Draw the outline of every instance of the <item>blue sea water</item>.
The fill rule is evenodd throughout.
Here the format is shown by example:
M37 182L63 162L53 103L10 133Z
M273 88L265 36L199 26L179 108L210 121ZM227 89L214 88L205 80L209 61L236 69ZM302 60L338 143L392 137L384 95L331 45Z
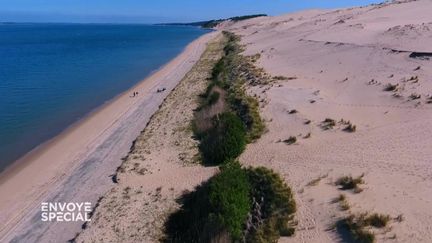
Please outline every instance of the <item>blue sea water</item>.
M182 51L187 44L208 31L192 27L169 26L132 25L86 24L0 24L0 172L8 165L38 145L56 135L94 109L121 92L126 90L166 63Z

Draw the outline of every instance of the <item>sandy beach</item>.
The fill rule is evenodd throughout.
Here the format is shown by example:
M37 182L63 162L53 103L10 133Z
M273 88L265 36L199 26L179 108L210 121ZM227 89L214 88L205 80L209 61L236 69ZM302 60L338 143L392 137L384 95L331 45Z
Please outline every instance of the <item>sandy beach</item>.
M70 240L80 229L82 222L65 224L57 223L44 223L40 221L39 211L41 202L52 201L80 201L93 203L110 188L112 181L110 177L121 163L123 157L127 155L132 143L145 127L151 116L169 93L190 69L199 58L206 47L206 43L214 37L215 33L209 33L190 43L182 53L148 78L138 84L128 91L120 95L81 121L74 125L61 134L24 157L1 175L0 184L0 218L2 222L0 230L0 242L14 241L19 242L44 242L53 241L58 242ZM139 92L137 97L131 97L133 92ZM163 88L167 89L163 92L156 91Z
M214 167L204 167L200 165L199 160L198 142L193 138L191 123L194 111L198 106L198 96L204 92L213 66L221 56L223 46L220 40L223 35L219 35L209 43L207 49L193 68L167 97L141 134L137 138L133 147L116 173L117 182L102 198L91 221L75 240L77 242L158 242L163 235L163 225L167 216L180 206L175 200L185 191L192 190L197 185L211 177L218 169Z

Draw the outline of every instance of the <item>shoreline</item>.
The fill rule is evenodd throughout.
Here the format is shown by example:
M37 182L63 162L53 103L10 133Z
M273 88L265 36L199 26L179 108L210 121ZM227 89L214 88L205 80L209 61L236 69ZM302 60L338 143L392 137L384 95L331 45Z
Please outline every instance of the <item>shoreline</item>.
M60 141L70 133L77 129L82 125L89 121L92 116L97 116L97 114L105 109L122 97L126 96L132 92L137 88L144 82L149 79L154 75L161 71L175 59L183 53L190 44L202 37L202 35L187 45L180 53L169 61L158 68L152 71L143 79L131 87L126 90L121 92L108 100L104 101L102 104L91 110L86 114L82 117L79 118L71 124L66 126L65 128L56 135L39 144L35 147L21 156L3 169L3 171L0 171L0 186L5 182L15 173L21 170L34 160L41 154L51 146L53 146Z
M13 174L26 167L26 164L32 161L47 149L54 144L59 141L70 133L77 129L91 118L108 107L113 103L125 96L127 96L141 86L142 86L144 81L154 78L155 75L165 69L172 62L185 52L190 45L204 36L213 32L209 32L202 35L188 44L175 56L166 63L162 65L156 69L152 71L141 80L129 88L124 91L122 91L111 98L105 101L101 104L87 112L84 116L78 118L70 124L65 127L57 134L47 140L42 142L33 148L29 151L25 153L5 167L0 173L0 186Z
M110 168L116 168L121 162L121 157L127 154L132 143L146 125L146 123L164 99L199 58L204 49L207 42L214 37L216 32L212 32L203 35L196 39L186 46L182 52L169 62L153 72L149 76L126 91L121 93L94 110L84 117L63 130L60 134L40 145L13 163L0 173L0 195L4 195L0 201L0 220L6 224L0 229L0 240L11 239L31 229L26 223L35 223L24 217L38 212L40 199L46 199L53 195L57 198L56 192L60 194L71 180L84 166L96 166L95 163L105 163L110 165L94 169L106 171L98 179L106 181L108 186L112 183L110 178L106 178L113 172ZM105 147L107 142L113 136L121 142L121 146L117 144L107 144L118 151L113 152ZM130 98L130 93L138 90L139 96L134 98ZM75 188L66 188L80 194L75 190L85 189L76 187L77 181L74 181ZM98 188L98 193L92 192L90 193L102 195L105 188ZM156 93L157 88L166 88L166 92ZM108 156L102 153L115 153L116 160L112 155ZM92 176L92 172L85 171L86 175ZM91 156L96 157L99 161L93 161ZM100 152L100 149L108 150ZM79 221L77 226L82 225ZM134 129L129 128L134 125ZM77 180L82 178L77 176ZM84 198L89 198L87 194ZM76 195L73 200L77 200Z
M205 92L214 66L222 56L224 39L223 34L219 34L208 43L205 51L191 69L163 101L158 110L151 118L145 128L136 139L132 148L115 173L117 182L98 202L98 206L94 209L92 219L80 233L73 240L77 242L158 242L163 234L162 230L167 214L179 206L175 200L185 191L193 190L196 186L205 181L217 172L217 167L204 167L199 164L200 159L198 147L198 142L193 136L191 125L194 118L194 112L199 106L199 95ZM134 212L129 214L124 212Z

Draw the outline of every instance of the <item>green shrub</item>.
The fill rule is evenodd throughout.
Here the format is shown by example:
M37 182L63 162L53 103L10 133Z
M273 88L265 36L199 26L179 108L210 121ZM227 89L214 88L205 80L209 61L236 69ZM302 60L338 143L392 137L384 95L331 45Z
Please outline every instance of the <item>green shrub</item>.
M200 97L205 99L209 97L210 94L214 87L215 85L216 87L216 83L212 82L207 86L205 93L204 91L204 93L199 95ZM200 109L199 107L198 109Z
M184 195L182 199L183 204L181 208L169 217L165 228L166 242L209 242L213 240L223 238L227 241L238 242L242 241L251 242L275 242L282 236L291 236L294 232L294 224L293 220L296 206L291 189L286 185L279 175L272 171L263 167L243 169L237 161L228 161L221 167L221 171L205 183L197 187L195 191Z
M235 53L237 51L237 47L235 43L233 43L229 42L224 48L225 55L230 55L228 54Z
M215 65L213 68L211 76L212 81L216 83L218 83L221 78L221 74L225 73L225 59L222 57Z
M231 32L227 31L223 31L224 36L228 39L228 43L233 42L238 42L240 39L241 38L237 35Z
M247 138L249 142L254 141L260 137L263 132L265 128L264 122L262 120L259 114L259 106L257 101L251 97L246 97L243 91L239 91L234 93L232 91L229 97L229 102L233 111L236 113L245 125L248 131Z
M214 119L214 125L203 137L199 146L201 152L204 160L204 164L211 165L218 165L229 159L234 159L242 153L245 148L246 142L246 130L241 120L233 113L226 112L222 114Z
M247 237L247 242L276 242L280 235L289 236L294 233L294 214L296 210L296 204L291 190L279 175L271 170L264 167L259 167L257 168L249 168L247 171L251 188L251 193L252 201L255 201L259 206L259 213L255 213L254 218L258 218L256 223L258 227L256 230L251 230Z
M251 205L249 197L250 187L247 175L238 162L230 162L222 168L222 172L211 181L210 186L209 200L212 207L216 213L214 215L220 225L227 229L233 239L236 240L240 239L246 219L250 210Z
M213 239L218 238L222 235L225 236L227 232L232 240L239 240L242 235L242 231L251 205L249 197L250 187L247 175L238 162L233 162L223 167L219 173L206 182L199 186L192 192L186 194L181 198L182 206L180 209L169 217L165 225L165 231L166 235L165 242L209 242Z

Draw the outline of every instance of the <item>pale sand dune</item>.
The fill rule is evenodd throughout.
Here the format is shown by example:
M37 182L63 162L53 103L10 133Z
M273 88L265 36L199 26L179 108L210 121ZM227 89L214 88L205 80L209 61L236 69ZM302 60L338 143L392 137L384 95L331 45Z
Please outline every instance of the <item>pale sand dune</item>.
M198 59L204 50L208 41L214 37L216 33L210 33L198 39L192 43L178 56L150 77L116 98L105 106L26 157L15 166L1 175L0 188L0 242L16 241L21 242L63 242L72 238L80 229L82 223L45 223L40 220L40 202L47 201L83 202L88 201L95 203L98 197L104 194L113 184L110 177L121 162L121 158L127 154L134 139L139 135L152 115L168 94L191 68ZM140 95L136 98L129 98L133 91L138 91ZM166 88L166 92L158 93L157 88Z
M297 216L299 223L295 236L291 238L281 238L280 242L338 242L342 239L331 227L338 218L348 215L348 211L342 211L331 201L341 193L346 194L353 213L369 211L388 214L393 217L403 215L403 222L391 221L389 229L376 231L377 242L432 242L432 103L432 61L410 58L411 52L432 52L431 11L432 1L423 0L336 10L313 10L276 17L263 17L232 24L226 24L223 28L241 35L248 55L262 53L258 64L271 74L298 78L287 81L280 81L263 93L267 87L253 87L248 90L266 100L262 104L262 115L267 121L268 132L254 144L250 144L240 160L245 164L269 166L281 173L296 192L296 197L299 208ZM346 175L358 176L363 173L365 182L361 187L365 190L358 194L339 190L332 184L339 176ZM358 128L355 133L342 132L344 126L338 125L334 129L323 131L319 125L326 118L350 120ZM298 136L297 145L287 145L278 141L286 139L290 136ZM398 84L397 91L382 91L387 83ZM325 177L315 186L305 186L320 176ZM299 113L289 114L291 109L296 109ZM301 138L310 132L311 138ZM303 123L308 120L312 120L309 126ZM419 95L419 99L412 99Z

